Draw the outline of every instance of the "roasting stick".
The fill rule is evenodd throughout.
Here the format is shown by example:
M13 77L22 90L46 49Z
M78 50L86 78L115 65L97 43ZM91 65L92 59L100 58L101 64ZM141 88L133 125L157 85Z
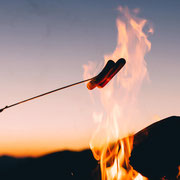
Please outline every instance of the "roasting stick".
M90 90L94 89L95 87L102 88L110 81L125 64L126 63L125 59L121 58L115 63L114 61L110 60L109 60L103 69L97 76L84 80L68 85L45 93L29 98L22 101L20 101L11 105L7 106L3 107L5 108L0 109L0 112L4 111L4 110L17 105L33 100L38 98L55 92L58 91L74 86L88 81L90 82L87 84L87 88Z
M27 99L13 104L8 106L3 107L5 108L0 109L0 113L1 112L4 110L17 105L30 101L46 95L53 93L57 91L59 91L73 86L86 82L91 80L95 77L89 79L83 80L79 82L74 83L60 88L58 88L54 90L41 94Z

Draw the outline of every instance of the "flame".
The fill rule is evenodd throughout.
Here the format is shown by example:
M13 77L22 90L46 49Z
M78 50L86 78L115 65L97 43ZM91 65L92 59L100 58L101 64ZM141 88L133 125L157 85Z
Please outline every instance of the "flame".
M146 63L144 59L145 54L151 49L151 44L144 30L147 24L147 20L136 17L140 9L136 9L131 12L127 7L119 7L118 10L120 12L121 16L117 18L116 22L118 33L117 45L113 53L104 56L105 61L105 65L110 58L115 61L121 58L126 58L126 65L106 87L98 91L93 92L96 100L100 99L103 108L103 112L93 112L93 119L97 124L97 128L92 137L90 144L91 149L95 158L100 161L102 180L143 180L147 179L133 169L129 163L129 159L133 145L133 136L129 136L120 140L120 137L124 137L130 134L132 121L137 112L137 96L144 79L148 77L147 72ZM94 63L90 63L84 66L84 78L89 78L91 73L95 67ZM149 28L146 33L153 33L153 29Z
M176 178L179 179L180 179L180 164L178 167L178 171L179 171Z

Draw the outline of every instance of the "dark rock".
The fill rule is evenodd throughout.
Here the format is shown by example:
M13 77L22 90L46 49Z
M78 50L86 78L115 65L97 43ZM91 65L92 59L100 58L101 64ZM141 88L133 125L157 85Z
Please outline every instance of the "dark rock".
M151 125L137 133L134 137L134 143L132 153L131 151L130 163L134 169L150 179L159 179L165 177L168 179L176 179L178 172L178 167L180 164L180 117L176 116L172 116L155 123Z

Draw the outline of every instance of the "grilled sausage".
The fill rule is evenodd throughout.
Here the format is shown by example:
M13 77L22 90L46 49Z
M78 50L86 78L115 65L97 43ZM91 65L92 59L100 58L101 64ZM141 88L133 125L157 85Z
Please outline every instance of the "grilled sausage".
M87 88L90 90L94 89L97 85L102 83L103 80L104 82L104 79L109 71L114 67L115 63L114 61L110 60L109 60L106 65L100 73L90 81L87 83Z
M104 78L103 81L100 82L97 86L98 88L102 88L114 77L125 64L126 63L125 59L122 58L118 60L115 64L113 68L111 69L110 70Z

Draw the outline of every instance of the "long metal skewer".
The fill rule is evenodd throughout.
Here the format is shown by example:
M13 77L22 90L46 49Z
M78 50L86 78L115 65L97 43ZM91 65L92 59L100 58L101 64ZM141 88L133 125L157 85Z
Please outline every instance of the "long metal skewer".
M8 106L3 107L5 108L0 109L0 113L1 112L4 110L9 108L26 102L43 96L53 93L57 91L63 90L63 89L71 87L85 82L90 81L87 86L88 89L91 90L95 88L97 86L99 88L103 88L114 76L125 64L126 63L125 59L121 58L115 63L111 60L109 60L106 64L104 68L97 76L84 80L59 88L56 89L36 96L30 98L13 104Z
M95 77L89 79L83 80L79 82L74 83L60 88L58 88L54 90L41 94L27 99L13 104L8 106L3 107L5 108L0 109L0 113L1 112L4 110L17 105L21 104L34 99L47 95L53 93L57 91L63 90L63 89L71 87L91 80Z

